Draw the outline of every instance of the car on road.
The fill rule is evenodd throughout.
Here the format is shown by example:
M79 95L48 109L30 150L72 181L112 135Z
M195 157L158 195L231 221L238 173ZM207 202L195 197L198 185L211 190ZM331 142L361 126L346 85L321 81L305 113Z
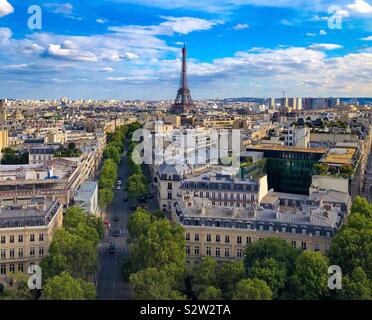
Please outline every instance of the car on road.
M130 210L134 211L138 208L134 206L130 208L132 209Z
M121 190L121 186L119 184L117 187L117 190Z
M119 216L115 215L117 216L114 216L113 221L115 222L119 222L120 220Z
M126 196L124 196L123 200L124 202L128 202L129 200L130 199Z
M120 180L118 180L117 184L121 186L122 185L122 181Z
M113 243L110 243L108 252L110 253L108 254L115 254L116 252L116 250L115 243L111 242Z
M120 230L119 229L115 229L115 230L113 234L114 237L119 237L120 235Z

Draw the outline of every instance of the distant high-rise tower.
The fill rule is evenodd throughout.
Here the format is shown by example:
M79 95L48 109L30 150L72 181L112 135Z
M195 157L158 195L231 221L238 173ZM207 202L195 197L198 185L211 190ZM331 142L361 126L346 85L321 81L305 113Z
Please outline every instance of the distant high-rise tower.
M176 99L169 111L175 114L185 114L189 113L193 110L195 106L191 97L188 80L187 71L187 50L185 45L182 50L182 66L180 83L179 88Z

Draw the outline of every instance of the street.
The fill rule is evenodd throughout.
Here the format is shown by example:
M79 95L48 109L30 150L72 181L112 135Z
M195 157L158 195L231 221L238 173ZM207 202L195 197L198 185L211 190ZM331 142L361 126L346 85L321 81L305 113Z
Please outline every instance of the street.
M125 193L124 188L130 173L127 167L127 159L124 152L119 168L118 177L122 179L122 185L121 190L117 190L115 185L115 198L112 204L107 209L104 219L110 222L112 232L110 236L107 232L105 237L100 245L99 252L100 259L97 277L97 295L99 300L128 300L132 299L132 291L129 283L123 281L121 273L121 264L122 258L129 254L126 242L127 236L127 225L129 217L134 212L130 209L135 205L130 200L126 202L124 200ZM108 251L109 246L114 241L116 249L116 254L109 254ZM156 199L151 199L149 205L149 209L154 210L157 208ZM120 230L120 237L113 237L112 234L116 229ZM114 216L118 216L120 220L114 223Z

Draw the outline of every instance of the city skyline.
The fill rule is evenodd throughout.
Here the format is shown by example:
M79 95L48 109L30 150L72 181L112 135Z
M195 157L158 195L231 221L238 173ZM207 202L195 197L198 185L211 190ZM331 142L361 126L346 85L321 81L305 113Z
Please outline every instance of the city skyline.
M0 0L0 96L10 98L51 99L66 96L70 98L172 100L177 89L181 58L181 48L186 40L189 54L189 69L190 85L194 99L234 97L281 97L284 89L287 97L371 97L370 90L372 25L369 20L372 15L372 6L366 1L358 0L336 1L317 1L316 6L305 1L257 1L253 0L235 1L205 1L203 5L184 1L136 1L126 0L116 1L102 0L89 3L55 1L48 3L34 2L42 8L42 30L30 30L27 26L29 4L16 0ZM331 5L338 5L337 18L342 18L342 29L330 29L328 23L335 11L328 11Z

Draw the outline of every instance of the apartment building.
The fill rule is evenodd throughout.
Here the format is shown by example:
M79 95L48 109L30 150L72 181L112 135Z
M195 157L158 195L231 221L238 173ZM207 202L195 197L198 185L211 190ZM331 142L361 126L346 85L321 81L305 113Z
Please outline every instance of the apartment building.
M180 191L184 194L192 194L194 197L211 201L212 205L219 207L227 207L246 208L254 204L259 204L268 191L267 176L264 175L255 179L244 179L235 175L229 175L216 172L209 172L205 174L181 181L180 186Z
M57 201L41 200L31 201L25 204L6 205L0 206L0 282L4 280L9 273L16 272L27 272L29 266L40 263L43 258L48 254L48 250L56 230L62 226L63 218L63 207L61 203Z
M174 221L182 224L185 230L186 248L187 259L188 263L197 263L202 257L210 256L219 260L238 259L243 259L245 247L257 241L270 237L275 237L283 239L296 248L325 252L329 249L330 241L341 225L340 209L329 205L311 205L298 208L295 212L281 211L276 211L272 209L267 209L253 205L245 208L229 207L219 207L214 205L207 199L195 198L191 195L185 195L177 203L172 213Z
M61 203L66 206L70 203L72 197L83 182L87 181L87 168L82 161L62 158L56 158L52 160L41 164L21 165L0 165L0 200L8 204L20 202L27 202L34 198L45 198L51 201L57 200Z

